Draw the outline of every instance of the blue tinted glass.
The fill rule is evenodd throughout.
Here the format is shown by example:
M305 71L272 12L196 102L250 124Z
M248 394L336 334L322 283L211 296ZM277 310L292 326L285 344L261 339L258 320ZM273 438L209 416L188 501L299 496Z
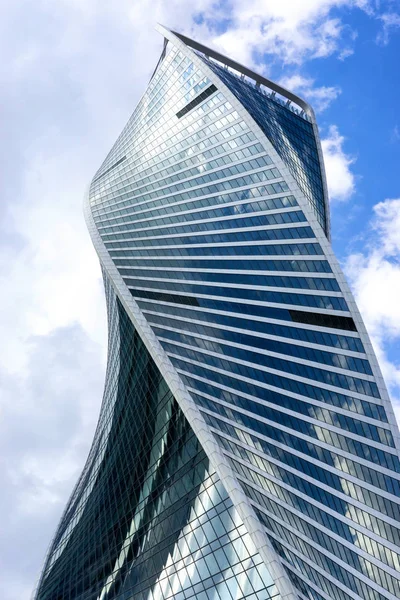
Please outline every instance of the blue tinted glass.
M322 227L327 231L327 223L325 211L324 193L318 152L312 125L306 120L291 111L286 107L264 94L260 89L241 79L231 72L212 61L202 57L208 65L222 80L242 103L264 132L282 159L287 165L313 208Z

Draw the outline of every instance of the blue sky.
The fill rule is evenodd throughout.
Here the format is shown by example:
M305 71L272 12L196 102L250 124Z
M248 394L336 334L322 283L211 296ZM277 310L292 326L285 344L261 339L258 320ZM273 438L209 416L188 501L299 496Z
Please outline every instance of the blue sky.
M400 182L400 113L399 108L400 0L193 0L189 3L182 0L35 0L3 0L0 6L0 64L2 132L2 201L0 205L0 328L2 343L0 350L0 467L1 491L0 595L3 600L28 600L40 570L44 554L67 499L86 458L100 406L106 357L106 317L100 271L82 216L82 199L87 185L139 100L161 51L163 41L153 28L157 21L177 29L280 81L307 98L315 106L322 137L331 200L333 245L346 272L375 347L394 402L400 406Z

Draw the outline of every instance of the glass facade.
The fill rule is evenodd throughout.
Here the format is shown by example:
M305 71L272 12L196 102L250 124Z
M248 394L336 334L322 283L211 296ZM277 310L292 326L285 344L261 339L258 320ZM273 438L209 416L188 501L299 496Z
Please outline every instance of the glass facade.
M37 591L36 600L147 600L196 598L222 600L393 600L400 597L400 479L399 434L371 345L327 239L328 229L327 204L313 118L247 75L230 60L164 29L168 44L141 101L92 182L86 205L87 222L103 267L109 320L109 356L103 406L89 458L55 534ZM218 461L206 451L210 442L219 449Z
M233 598L248 598L254 600L280 600L279 594L226 492L183 414L105 275L105 284L109 321L109 357L106 388L100 418L91 452L84 470L66 509L51 547L37 595L41 600L134 598L141 599L194 598L222 600Z

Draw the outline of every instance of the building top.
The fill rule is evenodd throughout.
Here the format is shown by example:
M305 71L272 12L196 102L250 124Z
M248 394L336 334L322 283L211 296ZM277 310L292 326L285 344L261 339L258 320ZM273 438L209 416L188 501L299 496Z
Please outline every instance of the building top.
M314 210L327 238L330 240L330 226L329 201L326 177L320 138L313 108L303 99L285 88L213 49L161 25L157 25L156 29L166 38L160 62L164 59L168 42L178 39L203 59L232 90L232 79L236 79L238 83L233 85L235 94L246 107L266 135L275 143L281 141L280 148L276 148L280 154L284 153L294 176ZM261 100L263 97L273 105L278 106L281 114L272 116L275 111L268 110ZM249 105L245 100L246 92L243 96L243 85L255 91ZM303 133L295 132L299 127L308 131L309 143L304 144ZM309 176L305 185L298 165L302 165L301 171ZM293 129L293 114L298 124ZM290 149L285 151L288 140ZM226 78L231 78L231 84Z
M172 33L180 39L188 46L209 58L236 72L239 77L249 79L251 83L267 96L294 112L306 120L311 122L315 119L313 109L306 101L287 89L250 69L212 49L209 48L181 34L171 30Z

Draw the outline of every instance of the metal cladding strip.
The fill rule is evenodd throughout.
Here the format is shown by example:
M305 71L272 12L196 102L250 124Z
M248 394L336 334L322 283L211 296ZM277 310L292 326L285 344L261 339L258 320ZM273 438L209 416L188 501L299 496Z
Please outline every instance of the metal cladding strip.
M282 600L297 600L297 593L288 577L279 557L268 538L249 501L242 489L233 471L200 412L167 355L127 287L109 254L99 233L93 218L89 201L89 191L84 198L84 213L89 232L101 264L109 277L117 295L125 309L133 324L183 412L199 441L203 447L211 463L221 480L260 555L264 561L280 593Z
M370 362L374 377L382 399L382 403L386 411L398 456L400 457L400 433L390 398L376 357L364 323L345 277L329 241L308 202L291 173L267 137L253 118L228 87L208 66L182 39L195 48L201 46L203 52L207 52L209 56L213 56L213 51L182 36L175 34L164 26L157 25L157 30L188 56L193 63L200 68L209 80L213 82L229 101L267 151L273 160L274 165L278 168L289 187L290 192L294 195L309 224L312 228L318 242L321 246L324 254L341 289L343 295L349 307L349 311L356 324L358 333L365 348L365 354ZM313 121L313 131L317 131L314 114L310 106L303 100L266 79L256 74L225 57L215 52L217 56L227 64L238 70L249 71L249 76L263 82L272 89L276 89L282 94L286 94L289 99L293 96L293 100L301 105L311 117ZM325 191L327 188L325 170L321 168ZM320 160L323 168L323 158L321 153Z

